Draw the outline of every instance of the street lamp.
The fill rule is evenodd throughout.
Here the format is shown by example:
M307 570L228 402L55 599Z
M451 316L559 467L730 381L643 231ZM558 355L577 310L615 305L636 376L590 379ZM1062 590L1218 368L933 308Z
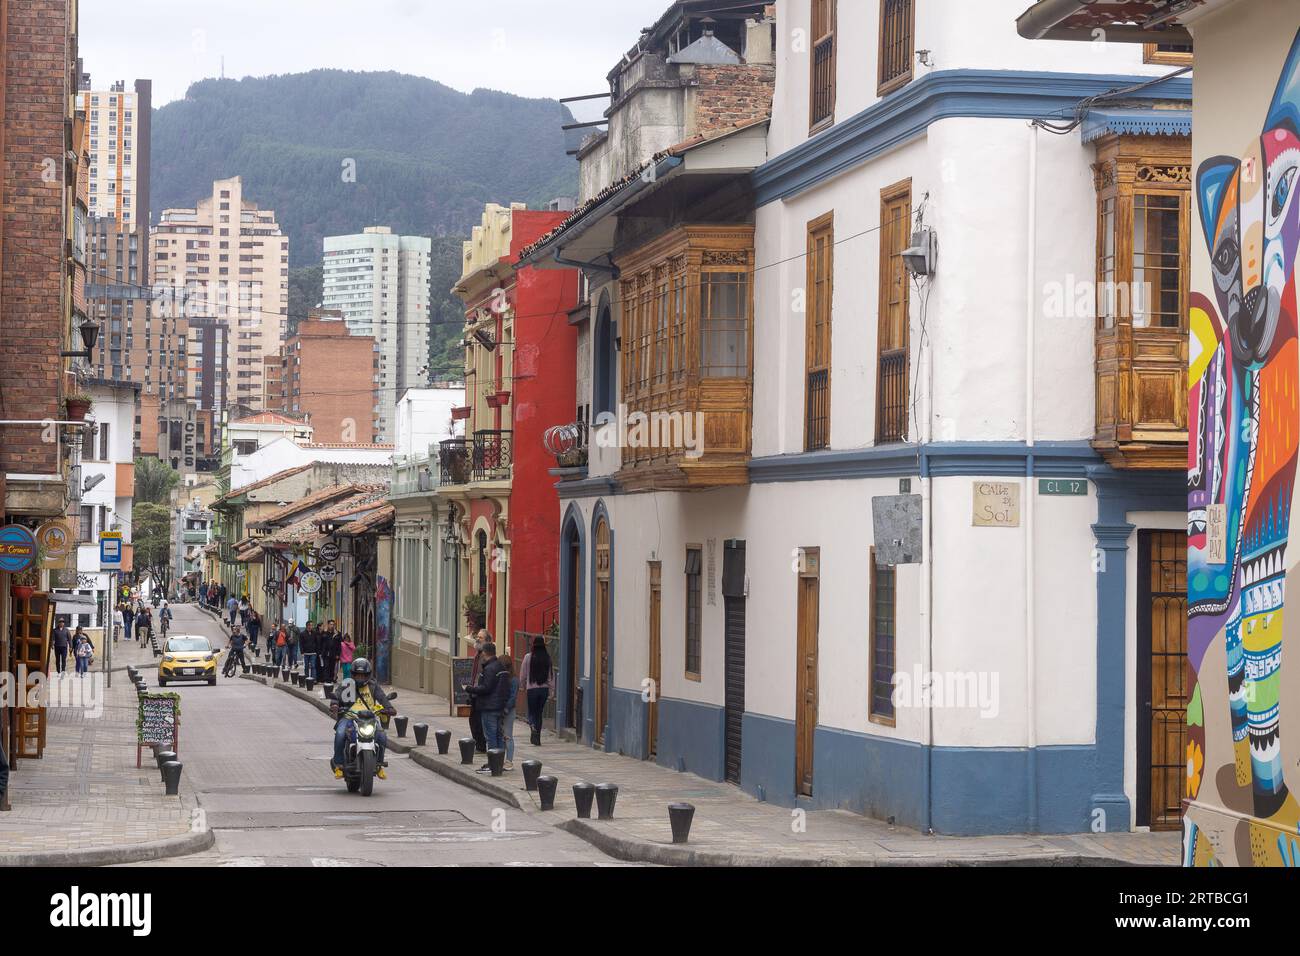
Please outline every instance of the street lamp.
M85 347L85 351L63 351L59 353L60 357L91 359L99 332L99 324L86 317L79 327L80 336Z
M442 554L445 561L453 560L457 556L460 542L455 520L455 507L449 509L447 521L442 542Z

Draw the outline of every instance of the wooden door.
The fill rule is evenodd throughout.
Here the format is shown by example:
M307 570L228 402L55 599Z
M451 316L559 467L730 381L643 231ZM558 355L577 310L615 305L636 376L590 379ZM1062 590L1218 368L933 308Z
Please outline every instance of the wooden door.
M804 550L798 583L797 622L797 667L795 781L797 795L811 796L813 788L814 736L818 718L818 638L819 616L819 551L815 549Z
M1139 709L1138 720L1138 801L1137 824L1156 830L1177 830L1181 828L1181 805L1185 787L1187 735L1186 715L1190 688L1188 680L1186 594L1186 533L1182 531L1145 531L1139 533L1138 674Z
M14 689L17 704L25 703L29 698L29 693L41 679L35 675L47 673L51 651L52 605L46 594L36 594L26 599L14 598L12 604L13 620L12 665L15 674L23 672L27 675L23 687ZM46 741L46 713L44 707L15 706L13 713L10 758L41 758Z
M568 662L566 697L566 725L580 732L582 727L580 678L582 673L581 656L582 641L581 636L582 618L580 604L581 554L576 535L568 540L569 579Z
M594 681L596 695L595 708L595 742L602 745L605 740L605 728L608 717L609 680L608 631L610 604L611 567L610 562L610 529L603 516L598 522L596 532L596 559L595 648L594 663L597 671Z
M651 696L648 707L648 754L651 758L657 755L658 701L662 690L661 631L662 583L662 562L649 562L649 588L648 659Z

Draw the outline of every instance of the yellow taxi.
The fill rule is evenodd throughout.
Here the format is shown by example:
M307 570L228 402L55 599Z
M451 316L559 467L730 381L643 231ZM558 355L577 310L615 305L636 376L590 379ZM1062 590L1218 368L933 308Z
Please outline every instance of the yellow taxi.
M158 683L160 687L167 685L169 681L197 681L204 680L210 685L217 684L217 663L219 655L206 637L189 635L169 636L164 645L158 673Z

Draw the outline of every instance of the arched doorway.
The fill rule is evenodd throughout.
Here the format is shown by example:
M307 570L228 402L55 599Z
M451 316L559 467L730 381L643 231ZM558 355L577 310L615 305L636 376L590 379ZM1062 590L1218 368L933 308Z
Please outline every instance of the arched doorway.
M611 603L611 533L607 518L602 514L597 518L594 535L595 564L594 653L594 673L593 680L595 696L594 717L595 721L594 736L596 745L604 745L608 715L610 685L609 680L609 622Z
M602 292L595 329L593 351L594 376L593 391L594 416L604 413L615 413L617 409L616 390L616 379L617 357L612 312L608 292Z
M557 658L557 723L560 728L572 728L577 738L581 738L583 705L581 682L583 671L582 663L583 603L585 591L583 569L583 528L577 508L571 508L564 525L561 541L560 567L561 583L561 644Z

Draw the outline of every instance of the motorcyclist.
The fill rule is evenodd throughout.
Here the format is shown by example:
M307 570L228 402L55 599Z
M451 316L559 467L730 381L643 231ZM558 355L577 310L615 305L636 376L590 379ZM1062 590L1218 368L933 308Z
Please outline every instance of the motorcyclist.
M377 715L395 716L396 711L377 681L373 679L372 668L368 658L358 658L352 662L351 679L355 682L356 694L354 701L341 713L336 689L331 704L331 712L336 718L334 753L331 766L336 779L342 779L344 775L342 767L348 730L351 723L349 715L368 710ZM383 765L387 740L385 733L381 726L376 732L378 779L388 779Z

